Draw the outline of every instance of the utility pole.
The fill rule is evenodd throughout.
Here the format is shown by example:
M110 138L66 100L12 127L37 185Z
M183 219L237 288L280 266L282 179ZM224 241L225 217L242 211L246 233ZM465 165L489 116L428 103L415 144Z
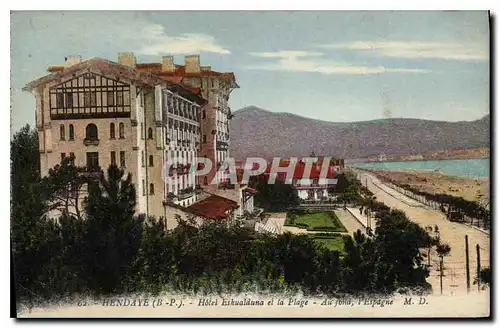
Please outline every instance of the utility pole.
M477 263L477 277L478 291L480 291L481 277L480 275L481 273L480 254L480 248L479 244L476 244Z
M428 257L427 255L428 259L428 266L430 269L431 263L430 255L431 251L431 247L428 247Z
M440 260L440 286L441 296L443 293L443 258L441 255Z
M465 238L465 243L466 261L466 275L467 291L469 294L470 290L470 273L469 256L468 237L468 235L466 235Z

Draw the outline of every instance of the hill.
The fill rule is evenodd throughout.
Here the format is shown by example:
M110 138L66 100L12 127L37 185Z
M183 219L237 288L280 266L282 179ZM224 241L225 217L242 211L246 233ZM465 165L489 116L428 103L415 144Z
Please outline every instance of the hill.
M349 159L367 158L384 154L388 156L401 156L425 154L443 150L457 150L490 147L490 119L488 115L479 120L473 121L450 122L400 118L346 123L340 123L321 121L286 113L276 113L253 106L235 111L231 124L231 156L241 159L251 156L269 157L280 156L308 156L312 150L318 155L340 156Z

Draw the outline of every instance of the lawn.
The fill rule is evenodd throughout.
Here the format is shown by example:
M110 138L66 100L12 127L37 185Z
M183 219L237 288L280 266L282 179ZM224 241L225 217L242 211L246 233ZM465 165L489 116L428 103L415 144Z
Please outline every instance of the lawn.
M347 231L338 218L334 212L318 212L316 213L304 213L297 216L294 221L294 222L289 225L293 225L304 228L308 230L320 231L343 232L347 232Z
M344 241L343 237L339 236L340 237L335 237L317 236L311 235L310 238L311 238L316 242L325 246L330 250L333 251L338 251L339 253L343 253L344 251Z

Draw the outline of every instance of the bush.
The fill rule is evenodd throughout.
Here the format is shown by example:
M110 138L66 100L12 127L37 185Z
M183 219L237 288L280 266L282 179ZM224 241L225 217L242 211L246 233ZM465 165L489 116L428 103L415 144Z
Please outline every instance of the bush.
M327 231L338 232L339 230L339 228L337 227L326 227L316 226L316 227L308 229L306 230L311 231Z
M333 233L323 232L325 233L322 232L314 234L314 236L319 236L336 237L340 237L344 235L342 234L337 232Z

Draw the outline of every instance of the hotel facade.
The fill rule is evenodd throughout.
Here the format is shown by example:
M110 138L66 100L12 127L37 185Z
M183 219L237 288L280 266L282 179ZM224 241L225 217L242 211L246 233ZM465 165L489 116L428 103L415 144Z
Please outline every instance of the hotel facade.
M48 67L49 74L31 82L24 89L36 97L36 128L38 133L42 176L46 176L51 168L60 163L63 158L72 156L76 165L86 167L90 172L99 168L106 170L109 165L115 164L131 174L137 190L137 212L160 217L169 217L170 206L177 209L188 208L200 201L199 192L204 185L207 189L213 179L218 184L217 165L229 156L229 124L231 113L228 103L230 92L238 87L233 73L219 73L206 66L200 66L199 56L185 56L185 65L174 65L171 56L162 57L162 63L138 64L133 53L119 53L117 63L97 57L83 61L77 56L67 57L64 65ZM206 176L196 177L192 165L196 157L207 157L215 165ZM240 205L214 199L228 208L217 208L217 213L231 213ZM196 210L186 211L204 216L198 203ZM209 199L204 197L204 208L210 209ZM166 163L170 164L170 169L165 171Z

